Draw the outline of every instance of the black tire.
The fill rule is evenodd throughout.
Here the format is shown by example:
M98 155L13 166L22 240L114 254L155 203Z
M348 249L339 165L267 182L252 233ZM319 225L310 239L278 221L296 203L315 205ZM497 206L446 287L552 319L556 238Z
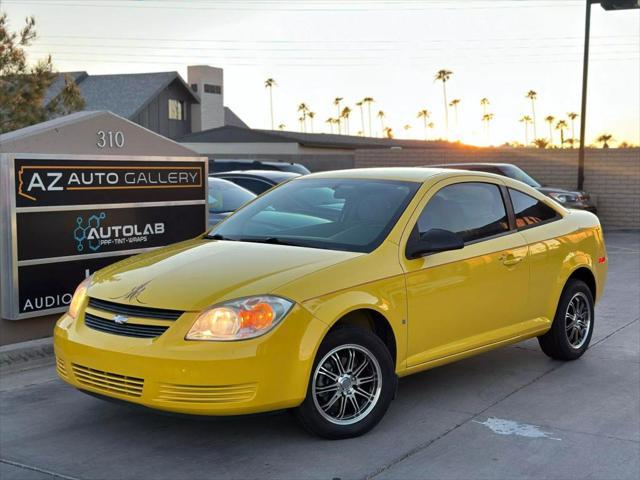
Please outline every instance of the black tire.
M357 326L345 325L339 327L327 334L316 355L310 377L306 397L303 403L293 411L302 426L311 433L329 439L340 439L360 436L375 427L384 415L394 397L397 381L393 361L386 345L371 331ZM342 390L342 386L338 380L327 376L321 379L326 373L320 373L319 368L323 366L323 371L335 376L333 372L339 373L333 357L324 359L330 352L337 353L339 359L346 360L340 364L344 369L344 375L356 382L365 376L380 378L380 382L369 380L361 389L370 389L370 397L376 397L375 402L357 392L360 383L355 383L351 393ZM323 413L320 402L327 400L325 406L333 399L334 395L339 399L335 401L335 408L340 409L343 401L346 405L344 413L353 412L353 418L344 420L336 419L332 422L326 417L331 415L331 410ZM351 373L357 373L358 367L366 363L365 359L370 355L375 361L371 360L358 376L349 377L348 358L351 351L355 352ZM319 382L325 381L327 386L318 385L318 388L336 388L335 392L320 393L314 400L316 392L313 387L317 376ZM362 405L363 411L358 416L355 405ZM339 422L354 422L347 424L336 424ZM356 398L356 404L349 397ZM324 358L323 365L318 365ZM350 379L347 386L351 386Z
M545 354L554 359L568 361L575 360L582 356L588 348L594 328L594 302L592 293L588 286L582 280L570 279L565 286L559 301L556 313L550 330L543 335L538 337L539 345ZM572 320L567 318L575 309L575 304L570 308L571 301L577 301L584 302L585 308L589 316L589 325L585 327L586 335L574 335L576 326L573 333L568 333L571 326L566 323Z

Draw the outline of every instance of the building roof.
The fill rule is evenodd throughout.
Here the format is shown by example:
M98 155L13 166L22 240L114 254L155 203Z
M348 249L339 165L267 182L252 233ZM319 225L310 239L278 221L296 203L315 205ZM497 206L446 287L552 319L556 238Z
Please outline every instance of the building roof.
M233 126L243 128L249 128L249 126L243 121L228 107L224 107L224 121L225 125Z
M317 133L308 133L241 128L228 125L227 126L191 133L177 139L182 143L297 143L306 147L351 149L362 148L389 148L393 147L408 148L440 148L453 145L447 142L436 141L407 140Z
M60 94L65 84L65 76L69 77L74 80L75 83L79 85L82 80L88 76L87 72L83 71L78 71L74 72L67 72L61 73L57 75L45 94L44 101L44 105L48 105L56 96Z
M45 94L44 103L46 105L61 92L64 86L65 76L71 77L77 85L85 102L84 110L103 110L110 111L125 118L131 119L172 82L178 81L192 97L196 103L200 103L200 98L186 83L177 71L129 74L89 75L86 71L60 72ZM224 118L225 124L243 128L249 128L230 108L224 106Z
M133 74L99 75L92 75L82 79L78 86L85 101L85 110L107 110L126 118L132 118L173 81L178 80L195 100L199 103L199 98L186 84L177 72L164 72Z

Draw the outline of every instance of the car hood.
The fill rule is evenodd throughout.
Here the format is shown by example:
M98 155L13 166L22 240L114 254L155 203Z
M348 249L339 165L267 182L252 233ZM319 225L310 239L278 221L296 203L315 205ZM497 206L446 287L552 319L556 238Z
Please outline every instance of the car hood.
M268 244L200 239L177 244L123 260L97 272L89 288L89 297L135 305L187 311L197 311L222 301L252 295L271 293L280 286L310 273L362 255L357 253ZM293 298L297 301L305 300Z

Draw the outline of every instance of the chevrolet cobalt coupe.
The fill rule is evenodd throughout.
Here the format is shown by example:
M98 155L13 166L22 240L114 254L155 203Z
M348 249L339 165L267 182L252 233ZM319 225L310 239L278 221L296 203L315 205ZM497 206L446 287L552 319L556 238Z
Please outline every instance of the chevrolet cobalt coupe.
M55 327L55 348L59 377L83 391L167 411L205 415L231 415L291 408L306 429L326 438L353 437L368 431L380 421L396 393L397 378L536 336L544 353L558 360L575 360L588 348L594 326L594 302L602 297L607 267L603 236L597 217L586 211L568 210L536 190L514 180L492 174L428 168L382 168L319 173L294 179L251 201L203 236L121 261L95 273L78 287L68 310Z

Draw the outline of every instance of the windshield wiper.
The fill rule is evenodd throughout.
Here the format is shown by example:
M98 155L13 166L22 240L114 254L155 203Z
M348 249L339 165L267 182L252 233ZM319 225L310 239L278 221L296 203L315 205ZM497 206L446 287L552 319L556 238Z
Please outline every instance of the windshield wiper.
M214 234L212 235L208 235L204 238L208 239L217 240L236 241L235 240L224 236L220 234Z
M275 237L249 237L245 238L241 238L237 240L244 242L264 243L281 245L294 246L303 246L297 243L291 242Z

